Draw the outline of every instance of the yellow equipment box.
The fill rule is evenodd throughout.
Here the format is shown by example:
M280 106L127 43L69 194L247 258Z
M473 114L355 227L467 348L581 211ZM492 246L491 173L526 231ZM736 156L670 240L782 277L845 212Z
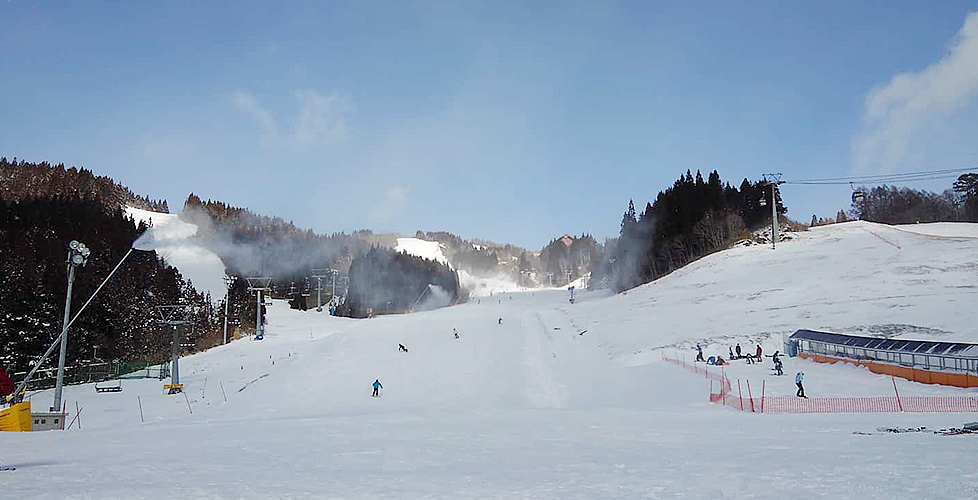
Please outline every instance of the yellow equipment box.
M31 414L30 401L16 404L6 409L0 410L0 431L31 431Z

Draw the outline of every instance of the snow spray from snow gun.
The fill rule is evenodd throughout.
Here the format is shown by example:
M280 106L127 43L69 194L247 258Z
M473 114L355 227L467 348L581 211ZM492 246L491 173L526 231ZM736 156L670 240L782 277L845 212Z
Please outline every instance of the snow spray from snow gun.
M15 390L11 396L15 396L21 393L35 373L47 358L60 343L62 337L65 335L69 328L78 318L99 292L116 272L134 250L148 251L152 251L152 247L147 246L148 241L153 241L152 235L143 239L150 232L148 231L136 241L132 246L90 297L78 311L72 319L63 328L61 334L56 337L51 345L47 350L35 363L33 368ZM141 247L137 249L137 245Z

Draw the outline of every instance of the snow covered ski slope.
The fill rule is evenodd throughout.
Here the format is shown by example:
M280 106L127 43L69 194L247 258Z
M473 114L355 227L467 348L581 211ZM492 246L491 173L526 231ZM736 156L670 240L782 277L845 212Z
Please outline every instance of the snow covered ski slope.
M662 352L691 358L697 341L712 355L739 341L749 349L759 340L768 354L780 346L781 334L800 328L896 334L907 337L977 341L974 285L978 262L975 239L922 235L862 222L817 228L772 251L764 246L741 247L709 256L661 280L618 295L584 292L570 305L565 291L493 294L459 306L419 313L354 320L291 310L282 301L269 308L269 331L264 342L242 340L180 360L187 397L163 395L159 380L124 381L121 393L95 393L91 384L65 388L69 410L78 402L82 426L65 431L0 435L0 463L18 468L0 479L1 490L12 498L637 498L975 498L978 480L970 463L978 438L927 433L875 433L876 428L958 427L978 414L899 414L763 415L741 413L707 403L710 382L659 360ZM794 394L793 374L804 369L807 392L812 396L889 395L891 381L861 369L785 359L786 377L771 377L769 366L734 364L726 375L765 383L768 394ZM901 394L970 394L975 392L899 381ZM51 404L50 390L31 396L39 408ZM370 398L373 380L383 383L382 398Z
M127 206L126 212L136 223L143 221L152 226L148 247L154 250L169 264L177 268L185 278L190 280L200 293L210 292L213 302L222 301L227 290L223 280L225 267L220 258L212 251L200 245L191 238L197 234L198 227L194 224L186 222L177 215L154 212Z

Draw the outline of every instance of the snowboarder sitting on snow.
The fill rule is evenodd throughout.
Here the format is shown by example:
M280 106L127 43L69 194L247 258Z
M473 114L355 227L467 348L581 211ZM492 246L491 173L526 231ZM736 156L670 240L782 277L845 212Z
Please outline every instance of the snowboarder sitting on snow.
M408 350L403 344L399 344L399 351L407 353L408 351Z
M804 376L804 372L800 371L796 375L796 385L798 386L798 390L796 394L798 397L807 398L807 397L804 393L804 389L802 383Z
M373 384L373 392L372 396L375 397L379 397L379 389L383 388L382 384L381 384L377 378Z
M709 365L713 365L716 363L716 359L714 356L710 356L707 360L706 363Z
M722 357L718 355L716 360L715 365L720 366L727 364Z
M704 361L703 353L701 347L698 343L696 347L698 353L695 360L700 362Z

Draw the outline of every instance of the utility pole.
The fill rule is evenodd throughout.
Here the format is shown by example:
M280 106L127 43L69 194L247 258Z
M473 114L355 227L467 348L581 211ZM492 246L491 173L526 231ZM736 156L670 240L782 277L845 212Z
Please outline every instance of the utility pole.
M224 334L224 344L227 344L228 340L228 307L230 299L230 292L233 285L237 278L236 276L229 275L225 274L224 279L227 289L225 300Z
M62 396L67 344L67 329L69 324L70 314L70 307L73 284L75 277L75 267L79 265L84 266L87 262L90 251L84 244L72 239L69 245L68 257L67 261L68 267L68 278L63 327L61 338L59 361L53 405L49 411L54 412L61 411L62 407Z
M171 349L171 383L169 389L169 395L183 391L179 381L179 364L180 342L179 327L192 322L186 318L186 309L190 306L184 305L162 305L157 307L160 317L158 321L162 324L173 327L173 339Z
M776 249L776 242L778 238L778 220L777 207L776 192L777 186L784 183L781 179L782 173L773 173L769 174L763 174L765 178L771 187L772 197L772 249ZM771 176L771 180L767 180L767 176Z

